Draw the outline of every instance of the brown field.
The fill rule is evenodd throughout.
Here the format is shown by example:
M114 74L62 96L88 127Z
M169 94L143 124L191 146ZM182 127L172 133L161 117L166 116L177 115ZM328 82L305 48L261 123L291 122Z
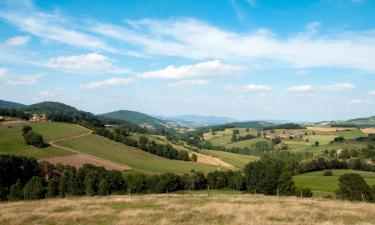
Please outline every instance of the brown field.
M108 170L117 170L121 171L130 169L130 167L120 164L105 160L91 156L86 155L82 154L75 154L73 155L65 156L48 158L40 160L41 161L46 161L52 164L60 164L73 166L77 168L77 169L81 167L85 164L90 164L104 167Z
M375 224L375 204L365 203L357 203L323 199L301 199L294 197L270 197L255 195L237 194L239 195L217 195L213 196L201 195L162 195L91 197L87 197L33 201L25 201L0 204L0 225L35 225L44 224L65 225L76 224L85 225L94 224L117 225L150 225L157 224L170 225L174 224L199 225L209 224L258 225L292 224L299 225L336 225L357 224L366 225Z
M335 132L337 130L341 131L342 130L351 130L355 128L352 127L306 127L307 130L312 130L324 132Z
M370 134L375 134L375 128L363 128L365 129L361 129L363 133Z

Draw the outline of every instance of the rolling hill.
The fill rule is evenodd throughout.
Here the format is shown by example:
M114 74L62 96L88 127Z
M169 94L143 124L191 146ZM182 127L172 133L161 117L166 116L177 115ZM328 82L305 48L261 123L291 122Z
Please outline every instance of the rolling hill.
M140 126L157 130L161 131L159 130L174 128L176 127L176 125L167 121L150 116L146 114L134 111L126 110L120 110L112 112L111 112L100 115L100 116L111 119L121 120L130 122L136 124Z
M217 125L234 122L238 120L231 118L227 117L211 116L189 115L182 115L180 116L175 116L167 117L159 116L159 118L166 120L175 122L181 126L192 127L199 127L204 126Z
M0 108L15 109L24 107L25 105L18 103L9 101L1 100L0 101Z

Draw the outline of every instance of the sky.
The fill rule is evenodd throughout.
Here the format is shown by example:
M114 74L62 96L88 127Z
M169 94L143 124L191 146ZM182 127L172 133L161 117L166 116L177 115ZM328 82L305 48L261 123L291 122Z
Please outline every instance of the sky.
M120 1L92 0L0 0L0 99L28 104L44 101L57 101L94 113L102 113L123 109L140 111L148 114L168 116L190 114L224 116L242 120L274 119L297 121L315 121L348 119L375 115L375 0L292 0L288 1L270 0L208 0L190 1L158 0L126 0Z

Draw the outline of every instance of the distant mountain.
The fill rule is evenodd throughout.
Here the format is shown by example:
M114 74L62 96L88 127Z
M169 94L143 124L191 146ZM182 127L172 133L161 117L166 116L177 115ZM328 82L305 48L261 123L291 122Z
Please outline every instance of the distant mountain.
M149 128L157 130L161 131L159 130L174 128L176 127L176 124L169 121L164 120L157 118L151 116L146 114L134 111L126 110L118 110L120 111L110 112L105 114L99 115L106 118L121 120L131 122L145 128Z
M344 121L335 121L330 123L330 125L338 125L342 126L346 125L351 126L368 127L375 127L375 116L371 116L371 117L360 118L352 119Z
M0 100L0 108L13 109L15 109L20 108L26 106L24 105L19 103L13 102L2 100Z
M188 127L199 127L206 126L223 124L237 121L238 120L232 118L226 117L210 116L190 115L182 115L180 116L173 116L167 117L159 116L157 117L168 121L172 121L176 123L181 126Z

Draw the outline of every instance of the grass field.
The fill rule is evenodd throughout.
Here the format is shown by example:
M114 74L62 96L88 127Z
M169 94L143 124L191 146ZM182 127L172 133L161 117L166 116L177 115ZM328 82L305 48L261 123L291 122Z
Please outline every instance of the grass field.
M54 122L34 122L29 124L32 126L33 130L41 134L46 142L63 138L70 137L82 134L87 133L87 130L79 126L73 124Z
M22 135L22 126L17 126L10 128L4 126L0 124L0 154L11 154L32 157L39 159L51 157L64 156L72 154L72 153L67 151L56 148L51 146L46 148L40 149L33 146L27 145L24 142ZM34 130L42 131L43 135L48 133L54 129L47 130L43 130L42 126L47 124L47 123L43 123L43 125L37 125L38 129ZM54 125L59 126L57 123L49 123L48 122L48 127L53 127ZM49 134L50 138L54 136L54 134ZM69 126L74 126L73 124ZM33 124L33 126L37 124Z
M198 152L200 152L207 155L211 155L218 158L222 159L222 160L231 164L235 166L236 168L243 169L245 165L252 161L259 159L259 157L247 155L237 154L228 152L211 150L201 150Z
M112 141L96 135L87 136L75 139L58 142L59 145L77 150L78 151L108 160L126 165L137 171L152 174L168 172L173 172L181 174L190 172L193 169L198 171L202 171L206 173L218 169L216 167L194 162L189 162L177 160L171 160L163 158L123 144Z
M157 224L170 225L174 224L197 225L228 225L242 225L246 224L253 225L290 225L350 225L357 224L366 225L375 224L375 204L365 203L357 203L323 199L302 199L294 197L270 197L258 195L239 194L235 195L181 195L172 194L168 195L119 196L99 197L87 197L33 201L25 201L0 204L0 225L26 225L34 224L67 225L73 224L88 225L94 224L117 225L146 225Z
M294 177L293 179L295 183L297 188L309 188L315 191L330 192L334 192L338 187L338 180L341 175L348 173L357 173L362 175L367 183L371 186L375 184L375 173L371 172L360 171L348 170L332 170L333 176L323 176L324 171L312 172L299 175Z

